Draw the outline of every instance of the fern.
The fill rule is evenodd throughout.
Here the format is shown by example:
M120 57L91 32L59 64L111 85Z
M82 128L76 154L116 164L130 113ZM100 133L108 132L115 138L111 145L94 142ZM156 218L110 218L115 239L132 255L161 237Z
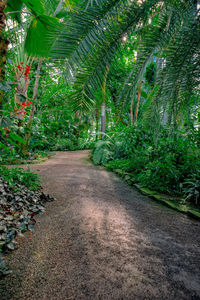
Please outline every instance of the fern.
M106 165L107 162L112 158L113 154L112 147L112 143L109 141L98 141L95 146L95 148L93 154L93 161L95 165Z

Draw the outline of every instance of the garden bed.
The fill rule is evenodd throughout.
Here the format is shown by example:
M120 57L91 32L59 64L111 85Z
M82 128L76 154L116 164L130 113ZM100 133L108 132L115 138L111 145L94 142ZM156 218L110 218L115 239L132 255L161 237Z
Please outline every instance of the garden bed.
M192 205L188 203L185 203L184 199L180 197L175 197L154 191L135 183L134 179L132 178L132 174L122 171L124 170L118 169L113 169L112 171L122 178L130 185L136 187L139 191L162 204L170 208L175 209L175 210L188 215L189 216L200 220L200 210Z

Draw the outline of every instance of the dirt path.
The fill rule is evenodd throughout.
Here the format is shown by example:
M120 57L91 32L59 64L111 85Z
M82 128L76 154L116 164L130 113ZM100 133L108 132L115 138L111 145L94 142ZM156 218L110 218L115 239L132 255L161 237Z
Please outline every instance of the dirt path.
M40 300L95 299L109 300L130 299L130 300L145 299L181 300L186 299L196 300L200 298L200 223L165 207L159 205L129 187L113 174L92 165L86 159L88 155L88 151L79 151L75 152L57 152L56 156L40 165L32 165L31 169L38 172L43 178L45 191L55 196L58 200L49 204L45 213L37 218L37 224L32 235L26 234L18 239L19 248L8 257L9 263L13 270L13 274L0 282L0 299Z

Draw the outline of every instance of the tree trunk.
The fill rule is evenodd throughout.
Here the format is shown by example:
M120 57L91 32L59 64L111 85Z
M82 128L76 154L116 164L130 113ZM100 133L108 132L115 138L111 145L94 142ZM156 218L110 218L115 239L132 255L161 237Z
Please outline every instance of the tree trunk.
M96 119L96 140L98 140L98 136L99 126L99 117L98 110L98 106L96 103L96 115L95 113Z
M105 112L106 104L104 103L102 103L101 108L101 139L104 140L105 130Z
M142 80L139 84L138 91L137 99L137 103L135 117L135 125L137 122L138 117L139 105L141 94Z
M27 94L30 80L30 78L25 78L25 83L23 87L21 89L19 85L16 87L15 101L15 107L17 110L17 106L16 104L21 104L22 102L20 98L20 95L25 96L23 97L27 98ZM19 120L18 127L22 126L23 124L23 123L25 116L26 108L23 108L21 111L21 115L20 112L17 116L18 120ZM24 115L23 113L24 111Z
M93 120L92 119L90 126L90 130L89 135L91 138L93 131Z
M108 65L107 67L106 65L106 69L104 77L104 81L102 87L102 97L103 101L101 107L101 139L104 140L104 137L106 129L106 81L109 69Z
M131 101L130 110L131 126L133 125L133 106L134 96L133 96Z
M23 147L22 151L23 155L27 155L28 151L29 141L30 143L31 132L33 120L35 109L35 103L37 96L38 89L39 83L40 73L42 61L42 57L39 61L36 74L36 78L35 83L33 95L33 101L29 117L29 120L26 129L27 132L25 138L26 143Z
M9 41L4 37L4 32L6 25L5 20L6 22L6 17L4 11L6 7L7 3L7 0L1 0L0 3L0 83L4 82L5 80L5 72L6 56L7 54ZM0 107L1 105L3 100L4 92L3 90L0 90Z

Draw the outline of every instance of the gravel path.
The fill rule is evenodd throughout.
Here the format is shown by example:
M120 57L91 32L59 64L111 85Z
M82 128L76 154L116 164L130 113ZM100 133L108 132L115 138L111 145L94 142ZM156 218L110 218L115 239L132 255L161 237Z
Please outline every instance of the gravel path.
M114 300L161 299L165 300L200 299L200 223L174 211L159 205L128 186L113 174L94 166L87 161L88 151L78 151L76 152L58 152L49 160L39 165L32 165L31 170L39 172L43 179L45 191L58 199L48 205L45 214L38 216L34 233L18 238L19 248L6 258L14 273L0 282L0 299L43 300L91 299Z

